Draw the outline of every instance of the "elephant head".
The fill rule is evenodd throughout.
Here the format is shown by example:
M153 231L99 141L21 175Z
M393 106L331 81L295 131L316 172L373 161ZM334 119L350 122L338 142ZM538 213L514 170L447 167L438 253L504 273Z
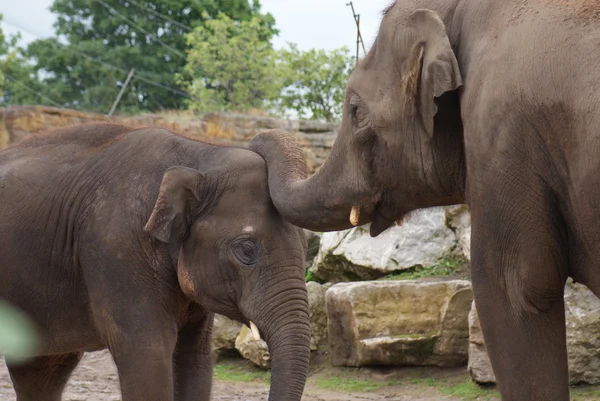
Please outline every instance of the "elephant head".
M378 35L371 49L352 74L347 85L341 127L329 157L317 172L308 179L303 153L291 137L277 131L265 131L253 138L250 147L264 157L268 165L271 196L279 211L294 224L315 231L331 231L345 229L357 224L371 222L371 235L375 237L413 209L462 203L465 199L465 158L458 89L462 84L461 72L443 20L451 18L451 9L440 13L424 9L417 9L406 0L388 7L383 18Z
M247 150L237 149L232 157L235 167L203 172L185 167L172 167L164 174L157 201L145 228L146 232L170 247L180 288L189 298L213 312L222 314L250 326L255 335L261 335L268 345L272 362L272 371L270 400L300 400L308 372L310 333L307 292L304 277L304 266L307 243L304 232L283 219L272 204L268 192L265 162L261 157Z

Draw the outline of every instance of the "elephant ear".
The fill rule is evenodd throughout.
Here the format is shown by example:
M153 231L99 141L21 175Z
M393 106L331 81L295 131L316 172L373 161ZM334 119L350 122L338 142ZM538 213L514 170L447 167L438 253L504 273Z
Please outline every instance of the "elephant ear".
M158 197L151 215L144 228L144 230L155 238L165 243L169 243L173 239L183 239L186 235L189 229L191 222L191 208L200 202L202 189L205 182L205 177L199 171L184 167L171 167L164 174L160 188Z
M453 51L443 22L439 16L432 10L420 9L413 12L410 17L412 25L416 30L418 37L418 42L413 49L409 62L409 69L408 76L418 77L420 72L418 88L413 93L418 99L418 109L426 132L432 137L434 130L434 117L438 109L435 99L447 92L457 89L462 85L462 78L456 57Z

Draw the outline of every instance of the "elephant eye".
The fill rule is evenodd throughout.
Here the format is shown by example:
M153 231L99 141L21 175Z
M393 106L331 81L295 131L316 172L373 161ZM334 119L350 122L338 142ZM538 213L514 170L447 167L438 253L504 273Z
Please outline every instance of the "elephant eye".
M357 123L357 119L358 105L352 104L350 106L350 117L353 124L356 125Z
M252 267L257 264L258 260L258 246L255 241L251 239L246 238L238 241L232 246L232 251L235 257L244 265L248 267Z

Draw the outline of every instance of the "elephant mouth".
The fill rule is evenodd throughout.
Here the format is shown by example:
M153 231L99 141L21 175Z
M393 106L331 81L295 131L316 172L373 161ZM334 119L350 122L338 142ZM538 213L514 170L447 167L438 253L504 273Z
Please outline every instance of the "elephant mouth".
M385 190L372 197L361 204L361 206L353 205L350 211L349 220L353 227L370 222L370 235L375 238L395 224L400 225L407 211L399 210L390 199L392 199Z
M372 237L376 237L383 232L395 224L396 219L390 218L386 210L378 203L373 212L371 216L371 228L369 229L369 233Z
M388 205L383 198L376 204L374 211L371 216L371 220L370 233L371 237L376 237L391 227L397 222L403 218L405 213L399 213ZM399 216L397 217L389 217L391 216Z

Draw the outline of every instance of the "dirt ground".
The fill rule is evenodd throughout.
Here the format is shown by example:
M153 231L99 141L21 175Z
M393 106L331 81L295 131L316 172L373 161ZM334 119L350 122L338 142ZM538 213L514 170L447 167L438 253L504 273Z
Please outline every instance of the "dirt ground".
M119 384L115 366L110 356L106 351L86 354L69 381L63 397L63 401L120 401ZM435 389L411 388L390 387L380 391L364 393L358 392L347 393L318 388L309 381L302 401L391 401L459 401L459 398L440 396ZM219 401L252 401L267 400L268 394L268 385L258 382L250 383L215 381L212 393L212 400ZM15 401L16 397L13 390L9 375L4 362L0 362L0 401Z
M399 369L387 371L358 371L350 370L350 377L347 370L337 370L338 376L333 376L331 369L314 369L306 387L303 401L455 401L473 400L498 401L497 394L491 390L484 391L472 389L466 392L460 390L461 384L457 385L456 395L448 395L448 391L440 390L451 383L466 383L464 369L451 370L445 369ZM107 351L86 354L71 378L63 396L63 401L120 401L119 384L115 366ZM216 380L213 387L212 400L219 401L251 401L268 400L268 386L265 381L258 380L251 382L227 381ZM331 382L331 377L340 380L358 381L362 383L378 383L382 384L379 388L366 392L358 390L349 392L336 390L336 381ZM7 369L3 361L0 364L0 401L16 401ZM582 400L599 399L594 396L589 398L583 394L573 399ZM405 377L401 384L383 385L383 383L398 383L399 376ZM325 389L321 381L325 378L329 381ZM600 394L597 388L593 388L594 395ZM245 360L232 363L245 364ZM340 374L345 375L343 379L339 379ZM364 381L367 376L370 381Z

